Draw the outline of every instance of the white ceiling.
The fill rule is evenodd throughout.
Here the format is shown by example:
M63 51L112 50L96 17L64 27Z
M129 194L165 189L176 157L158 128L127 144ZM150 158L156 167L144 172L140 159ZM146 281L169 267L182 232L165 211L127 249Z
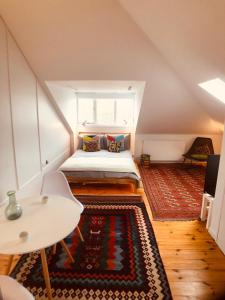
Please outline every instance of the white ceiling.
M34 70L42 81L145 81L146 85L138 122L137 132L146 133L213 133L220 132L225 113L225 106L207 94L198 87L197 83L216 77L225 78L225 0L187 0L144 0L140 1L134 0L65 0L0 0L0 12Z

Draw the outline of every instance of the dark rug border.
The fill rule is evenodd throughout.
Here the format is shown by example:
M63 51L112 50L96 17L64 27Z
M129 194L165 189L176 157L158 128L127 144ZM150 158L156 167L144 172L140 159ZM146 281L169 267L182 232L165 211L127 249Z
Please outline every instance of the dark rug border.
M142 195L75 195L74 193L74 195L82 204L86 204L87 202L91 204L97 204L106 203L119 204L123 202L123 203L130 204L137 202L144 203Z

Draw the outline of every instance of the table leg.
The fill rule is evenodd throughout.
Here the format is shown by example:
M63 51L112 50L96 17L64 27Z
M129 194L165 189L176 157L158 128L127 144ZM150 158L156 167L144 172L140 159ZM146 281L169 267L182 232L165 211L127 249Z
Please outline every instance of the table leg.
M67 254L69 258L71 261L72 262L74 262L74 259L71 254L69 250L69 249L63 239L62 241L61 239L60 243L63 248Z
M76 228L80 237L81 241L84 242L84 239L82 234L79 228L79 226L76 227Z
M53 247L53 252L52 250L53 255L55 255L57 250L57 244L54 244Z
M9 262L8 267L7 265L6 275L9 275L12 267L14 256L15 255L10 255Z
M46 286L48 298L50 300L52 300L52 296L51 285L50 281L48 268L46 256L45 249L42 249L40 252L41 256L42 266L44 278Z

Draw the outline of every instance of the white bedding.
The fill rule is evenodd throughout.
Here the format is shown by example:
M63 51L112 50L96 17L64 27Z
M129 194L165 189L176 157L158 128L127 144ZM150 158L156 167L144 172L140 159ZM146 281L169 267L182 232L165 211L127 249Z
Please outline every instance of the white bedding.
M140 177L138 171L132 158L131 152L127 150L119 153L113 153L106 150L102 150L97 152L86 152L82 150L77 150L74 154L61 165L60 170L63 171L93 171L114 172L118 172L131 173L136 174L138 178Z
M132 155L130 151L128 150L123 151L119 153L114 152L110 152L106 150L102 150L94 152L87 152L79 149L70 157L99 157L116 158L131 158L132 160Z

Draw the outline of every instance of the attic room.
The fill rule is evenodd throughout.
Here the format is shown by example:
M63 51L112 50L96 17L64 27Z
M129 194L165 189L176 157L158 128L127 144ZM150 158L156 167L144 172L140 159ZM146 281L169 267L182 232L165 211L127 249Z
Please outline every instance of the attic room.
M0 167L0 300L131 299L225 299L225 137L224 132L225 110L225 57L224 52L225 4L224 0L149 0L0 0L0 112L1 144Z

